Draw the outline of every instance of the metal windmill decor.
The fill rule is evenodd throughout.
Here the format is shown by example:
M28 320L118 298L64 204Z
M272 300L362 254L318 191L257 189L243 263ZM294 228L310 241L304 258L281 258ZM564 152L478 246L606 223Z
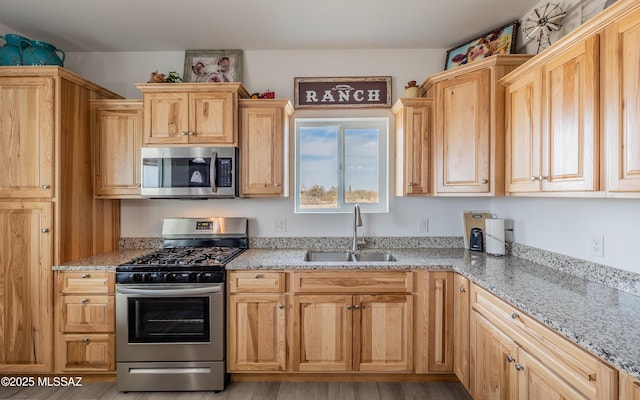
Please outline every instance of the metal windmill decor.
M522 28L525 37L529 39L535 39L538 43L537 53L548 47L551 43L550 35L552 32L560 30L562 26L561 22L566 13L558 4L548 3L546 5L536 8L526 19L523 23Z

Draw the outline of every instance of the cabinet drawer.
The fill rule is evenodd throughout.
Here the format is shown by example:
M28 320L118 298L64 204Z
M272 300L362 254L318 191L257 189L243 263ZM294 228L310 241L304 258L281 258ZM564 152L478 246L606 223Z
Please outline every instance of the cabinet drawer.
M99 334L79 335L59 334L57 342L57 353L56 360L57 366L56 370L63 372L77 371L90 372L104 372L115 371L115 336L112 334Z
M58 276L59 292L64 293L101 293L105 294L110 293L114 293L115 289L115 282L114 273L102 271L75 271L73 272L60 272Z
M547 367L570 383L589 399L598 399L609 398L609 393L617 387L617 371L597 357L589 353L521 311L475 285L471 287L471 307L505 333L530 354L544 363Z
M280 272L246 271L241 272L229 272L229 291L233 293L283 293L285 290L285 272Z
M293 291L300 293L402 293L411 292L413 288L413 273L404 271L377 271L373 272L353 271L314 271L312 272L292 272L292 279Z
M114 331L115 318L114 311L114 296L110 295L65 295L59 297L59 303L60 331L66 333L79 333L83 332L100 333L108 333Z

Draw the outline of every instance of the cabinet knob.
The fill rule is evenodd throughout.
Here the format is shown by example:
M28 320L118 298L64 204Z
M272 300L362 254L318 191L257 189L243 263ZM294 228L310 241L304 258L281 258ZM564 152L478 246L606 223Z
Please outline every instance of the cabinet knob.
M348 310L351 310L352 308L352 304L351 306L350 304L346 306L347 311Z
M278 304L278 308L280 309L284 309L286 307L282 304Z
M279 187L282 185L279 183L275 183L274 185L275 187Z
M83 279L87 279L90 278L90 274L82 274L81 278Z
M408 186L411 187L416 186L416 183L412 182L408 182Z
M508 354L510 355L507 355L507 361L510 363L514 361L515 359L512 355Z
M482 179L481 182L483 184L487 184L488 183L488 179Z
M545 176L540 175L538 178L540 181L547 180L547 177Z
M141 186L140 182L139 184L138 182L136 185L136 188L140 188Z
M188 134L190 136L194 136L195 134L195 132L191 131L189 131Z
M42 231L40 232L44 233L48 233L51 231L47 228L44 228L40 230Z
M259 274L255 274L254 277L254 279L260 279L262 276Z
M84 304L85 304L89 303L89 299L85 298L84 298L80 301Z
M356 304L354 307L355 310L358 310L362 307L358 304Z
M520 365L522 364L516 363L515 365L515 369L518 371L524 370L524 366Z
M460 287L459 290L461 293L465 293L466 291L467 290L463 287Z
M88 337L84 337L83 339L82 337L82 341L84 344L88 344L90 340Z
M531 181L535 181L538 180L538 177L534 176L531 176Z
M41 187L46 190L50 189L50 185L45 184L44 183Z
M186 131L182 131L181 134L182 136L186 136L187 134L187 132Z
M510 316L511 316L512 319L516 319L519 318L519 314L515 312L512 312Z

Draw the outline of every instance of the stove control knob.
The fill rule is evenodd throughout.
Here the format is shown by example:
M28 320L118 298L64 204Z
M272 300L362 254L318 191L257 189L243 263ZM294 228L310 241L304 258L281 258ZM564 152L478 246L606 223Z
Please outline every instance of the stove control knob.
M193 282L197 281L197 275L199 274L195 273L189 273L188 276L188 281Z
M153 277L151 273L145 273L143 276L143 281L145 282L149 282L153 281Z
M198 275L198 281L203 282L207 281L209 275L203 272Z
M142 280L142 275L137 273L135 273L131 275L131 280L134 282L141 282Z
M174 273L167 273L165 276L165 280L168 281L175 281L176 279L176 274Z

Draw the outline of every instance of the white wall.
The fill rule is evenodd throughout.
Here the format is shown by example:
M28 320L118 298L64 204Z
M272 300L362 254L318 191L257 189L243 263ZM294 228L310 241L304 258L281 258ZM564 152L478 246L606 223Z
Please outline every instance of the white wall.
M475 198L399 198L391 196L389 214L365 214L362 233L373 236L462 235L461 212L465 210L486 210L514 221L514 238L516 242L640 273L640 264L636 257L636 222L640 213L640 200L599 199ZM368 50L320 51L245 51L244 84L251 93L274 89L277 97L293 99L293 78L307 76L350 76L389 75L393 76L393 102L402 95L404 84L411 79L422 82L427 76L442 69L445 50L417 50ZM163 217L210 215L251 217L250 234L254 236L347 236L351 234L351 218L346 215L297 215L293 213L293 199L258 199L194 201L156 200L122 201L122 233L123 237L159 236L160 221ZM140 98L140 94L133 86L133 82L146 82L151 71L167 72L171 70L182 72L184 56L183 52L160 52L156 53L73 53L67 55L66 67L129 98ZM604 258L592 257L589 249L590 237L594 234L604 234ZM287 233L278 234L273 232L274 219L287 219ZM418 233L418 218L429 218L429 233ZM392 186L394 174L392 169L389 175ZM393 148L389 164L394 165ZM390 115L389 110L381 110L382 115Z

